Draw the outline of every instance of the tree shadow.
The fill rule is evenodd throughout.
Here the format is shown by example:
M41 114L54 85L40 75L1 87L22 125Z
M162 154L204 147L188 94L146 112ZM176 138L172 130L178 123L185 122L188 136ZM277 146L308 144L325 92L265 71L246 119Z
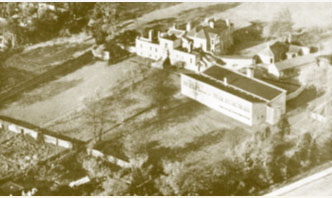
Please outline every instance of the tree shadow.
M19 101L19 103L25 105L29 105L33 104L37 102L44 101L61 93L67 90L76 86L82 82L82 79L78 79L80 80L74 80L62 82L55 82L46 87L47 90L43 90L42 94L38 91L34 93L33 92L26 95Z
M252 21L250 25L239 29L235 30L233 34L234 44L232 48L233 51L240 51L244 49L252 47L260 44L264 42L264 38L262 37L262 33L264 28L264 24L260 22L254 21Z
M29 92L35 89L41 88L50 82L56 80L73 72L89 64L93 63L93 56L91 52L90 51L74 59L68 61L59 65L40 75L15 88L7 92L2 94L0 98L0 108L4 108L5 105L8 105L16 101L22 97L25 92Z
M287 101L286 105L287 111L292 111L298 109L307 107L310 101L312 101L317 98L323 95L325 93L317 91L316 89L312 87L313 88L308 88L304 89L302 93L294 99Z
M145 147L145 152L149 155L149 159L147 163L154 165L156 167L162 167L162 163L161 165L162 160L161 159L165 160L174 161L183 161L183 160L188 154L189 153L201 150L205 147L213 145L218 143L222 139L224 138L225 134L225 130L222 129L213 131L194 138L193 141L190 142L186 144L182 147L177 147L173 148L161 146L159 141L152 141L148 143Z

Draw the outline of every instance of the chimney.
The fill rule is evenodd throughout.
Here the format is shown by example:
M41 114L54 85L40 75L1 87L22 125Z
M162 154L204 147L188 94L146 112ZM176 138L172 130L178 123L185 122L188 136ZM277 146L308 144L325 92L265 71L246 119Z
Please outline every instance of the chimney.
M270 49L271 45L270 46L270 42L267 42L266 44L266 48L269 49Z
M187 45L187 49L188 53L191 53L192 49L192 42L189 42Z
M161 32L159 30L158 33L158 42L161 36Z
M230 27L231 23L230 25L230 21L227 17L227 19L225 19L226 25L228 27Z
M204 23L207 24L209 23L209 18L205 18Z
M188 33L191 29L191 22L188 22L186 26L186 30Z
M148 34L150 42L151 40L152 42L153 30L149 30L149 34Z
M214 28L214 21L212 19L209 23L209 25L213 30Z
M228 85L227 81L227 77L224 77L224 85L227 86Z
M287 39L288 44L291 44L292 40L292 35L293 34L289 33Z
M176 29L176 23L173 23L173 24L172 28L175 29Z
M247 67L246 70L247 77L252 78L254 77L254 69L251 67Z

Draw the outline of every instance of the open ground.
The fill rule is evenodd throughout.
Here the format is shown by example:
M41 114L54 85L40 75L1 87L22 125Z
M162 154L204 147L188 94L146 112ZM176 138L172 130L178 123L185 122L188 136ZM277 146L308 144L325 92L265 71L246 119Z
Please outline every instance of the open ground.
M162 114L158 115L156 108L151 106L152 102L148 94L142 92L145 86L152 83L152 69L147 69L145 61L137 57L132 57L117 64L109 65L105 62L92 60L88 61L73 71L23 93L16 99L7 104L0 110L1 114L30 122L68 136L84 140L90 140L93 136L91 132L91 126L86 125L82 111L84 99L94 97L97 91L109 103L108 112L115 122L108 123L107 128L103 136L104 145L99 148L104 151L113 152L114 147L122 148L136 137L142 136L146 138L135 146L147 147L152 156L158 156L162 159L177 160L190 164L204 163L213 164L223 159L223 154L234 147L257 131L261 131L265 126L254 128L247 127L200 104L179 96L179 76L173 73L170 80L177 91L173 94ZM319 26L324 27L330 25L330 21L324 20L318 24L311 21L313 17L324 19L332 14L325 3L313 4L301 4L300 8L296 3L234 3L227 5L223 3L202 3L183 3L146 14L139 18L137 22L149 27L160 24L188 21L190 17L197 16L197 20L212 16L228 18L239 28L249 26L253 21L268 22L273 20L273 16L281 10L287 7L292 13L296 27L304 26L309 27ZM32 62L25 62L14 56L10 59L15 65L26 64L23 68L13 67L8 63L6 69L13 70L17 79L29 79L45 71L51 63L57 63L59 57L82 49L74 47L69 52L55 45L52 49L52 55L44 53L48 48L38 48L31 54L22 54L29 57L36 53L41 53L40 57L31 57ZM297 116L306 117L304 110L308 102L318 96L304 92L299 98L289 102L288 107L293 111L303 112ZM251 50L254 51L265 45L263 41L253 42ZM300 119L295 117L290 119L291 124ZM252 12L257 9L261 12ZM46 67L39 68L40 64ZM309 14L306 10L312 10ZM135 22L131 27L135 28Z

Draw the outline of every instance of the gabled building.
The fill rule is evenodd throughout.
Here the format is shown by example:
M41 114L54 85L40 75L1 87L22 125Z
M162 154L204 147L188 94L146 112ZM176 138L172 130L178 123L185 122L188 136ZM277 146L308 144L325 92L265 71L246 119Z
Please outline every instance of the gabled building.
M276 124L280 119L282 114L286 113L286 91L280 88L254 78L250 69L246 75L218 66L212 66L200 74L181 74L181 93L213 109L241 122L250 126L257 125L263 123Z
M159 31L157 36L154 36L152 30L150 30L148 38L142 37L136 38L136 51L137 55L155 60L156 61L166 61L167 58L172 65L180 64L186 69L194 71L198 71L200 67L200 53L196 51L192 50L192 42L182 37L178 38L175 34L165 33L160 33Z
M299 56L281 61L277 62L278 63L270 64L268 67L268 72L278 78L283 77L287 77L294 76L299 74L300 68L303 68L310 65L317 65L317 61L314 55L308 54L310 55Z
M306 65L315 61L315 59L310 53L310 47L296 45L286 41L287 42L276 41L273 45L268 44L267 47L258 53L253 57L255 64L261 64L265 65L268 72L278 78L283 77L285 74L290 75L295 74L299 67Z
M228 19L224 21L225 20L206 19L202 25L195 27L189 31L186 36L193 40L193 47L201 49L205 52L209 52L218 55L225 54L228 50L233 44L233 39L232 35L233 31L233 26Z
M192 28L190 22L180 28L174 25L165 33L158 32L157 36L151 29L149 32L148 36L141 36L136 38L136 43L135 47L137 55L152 59L158 62L167 61L172 65L179 65L189 70L199 72L207 68L213 64L219 64L220 60L217 58L211 62L210 58L205 58L204 54L210 54L212 55L225 53L229 47L233 44L232 34L233 30L233 26L227 19L226 21L210 19L205 21L202 25Z
M309 47L296 45L285 42L276 41L276 42L271 45L269 43L266 48L265 48L254 56L254 58L257 64L261 63L266 64L272 64L288 59L296 58L296 57L310 54L310 49Z

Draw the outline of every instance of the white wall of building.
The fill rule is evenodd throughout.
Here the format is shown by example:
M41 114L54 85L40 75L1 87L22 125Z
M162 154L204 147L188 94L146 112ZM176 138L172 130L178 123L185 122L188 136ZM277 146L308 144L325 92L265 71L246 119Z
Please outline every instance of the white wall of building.
M11 131L15 133L21 133L20 129L15 125L14 124L10 124L8 127L9 131Z
M274 57L261 54L258 54L258 56L262 62L262 63L266 64L270 64L274 63Z
M37 139L38 135L39 134L35 131L28 129L24 129L24 134L28 134L29 135L35 139Z
M204 51L207 51L207 41L204 39L199 38L195 37L189 37L189 36L187 37L193 40L193 48L200 48Z
M140 39L136 39L136 51L137 55L147 58L149 58L154 60L158 60L163 57L164 52L161 48L159 44L149 42L149 41L142 40Z
M278 79L281 75L281 74L277 68L275 64L270 64L268 67L268 73L269 73L277 77Z
M252 119L253 111L252 109L254 104L241 98L228 93L212 86L196 80L188 76L181 74L181 93L193 99L198 101L203 104L224 114L246 124L252 126L253 124L253 117Z
M251 58L235 58L221 57L221 59L225 62L227 67L232 67L230 68L237 67L235 68L242 67L240 68L250 66L253 64L253 59Z
M170 60L171 64L175 64L177 62L183 62L185 63L185 67L186 69L196 71L197 69L197 63L198 59L196 55L182 51L178 50L171 50L170 53Z

